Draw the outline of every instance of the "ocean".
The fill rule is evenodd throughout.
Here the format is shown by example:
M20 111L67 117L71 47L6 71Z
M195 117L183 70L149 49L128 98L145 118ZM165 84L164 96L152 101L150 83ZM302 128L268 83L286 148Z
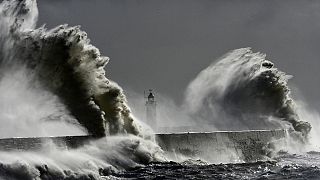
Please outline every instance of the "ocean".
M320 179L320 152L311 151L304 154L290 154L285 152L281 152L271 161L262 161L246 163L226 164L208 164L200 160L196 161L192 160L179 163L175 162L154 162L149 164L144 167L138 167L119 173L110 175L113 177L123 179L244 179L267 180L296 179L303 180Z

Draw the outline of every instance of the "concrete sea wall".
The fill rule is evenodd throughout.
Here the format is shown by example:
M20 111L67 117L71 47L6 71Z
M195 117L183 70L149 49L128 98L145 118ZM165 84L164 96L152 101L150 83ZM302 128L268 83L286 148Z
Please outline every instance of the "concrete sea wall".
M237 160L240 156L239 160L252 161L261 160L265 153L265 148L269 142L286 137L286 130L262 130L260 131L235 131L213 132L203 132L205 133L196 132L184 133L156 134L156 139L157 141L164 151L168 152L173 158L178 159L183 156L197 158L205 160L209 162L230 162L230 160ZM46 137L24 138L12 138L0 139L0 151L27 150L37 150L44 146L49 142L52 142L61 148L76 148L83 145L91 139L94 139L89 136L65 136L63 137Z
M35 151L40 149L44 146L48 145L49 143L53 143L59 148L64 148L62 149L71 148L76 148L83 145L93 138L89 136L63 136L61 137L38 137L14 138L10 138L0 139L0 151L30 151Z
M186 133L164 134L157 134L157 140L162 149L172 154L172 156L177 156L181 155L189 157L197 158L205 160L209 162L217 162L246 161L251 161L264 160L266 153L266 148L269 142L283 138L287 136L286 130L257 130L253 131L228 131L214 132L200 133L196 132ZM172 157L178 159L180 157Z

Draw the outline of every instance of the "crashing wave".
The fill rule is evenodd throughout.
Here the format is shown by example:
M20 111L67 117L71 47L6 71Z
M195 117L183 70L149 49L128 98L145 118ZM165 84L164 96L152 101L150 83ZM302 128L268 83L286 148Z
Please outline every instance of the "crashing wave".
M35 152L29 151L18 151L0 152L0 179L23 180L41 180L64 179L85 179L96 180L109 179L113 174L135 167L140 167L143 165L160 159L162 157L157 157L157 153L160 149L150 150L154 148L154 144L150 141L142 141L139 137L131 135L129 139L128 136L111 136L106 139L104 138L92 141L90 143L76 149L60 149L50 142L46 142L41 150Z
M205 69L201 71L195 79L188 86L185 96L185 107L196 119L209 120L209 122L219 129L235 129L239 130L246 129L273 129L281 127L285 127L285 124L289 124L296 132L301 132L303 136L307 135L311 129L310 123L306 122L300 121L299 117L295 110L295 105L290 96L290 89L288 88L287 81L291 77L275 68L273 63L265 59L266 55L261 53L255 53L249 48L243 48L231 51Z
M32 80L32 86L37 86L57 96L70 112L91 135L100 137L108 134L127 133L139 135L139 127L132 116L129 108L126 103L126 99L122 89L115 83L106 78L104 68L110 58L102 56L97 48L91 45L86 33L78 27L70 27L67 25L62 25L48 31L44 26L35 29L38 13L36 1L30 0L24 0L22 1L4 1L1 5L1 38L0 45L1 49L0 60L3 75L10 69L16 70L18 68L24 67Z
M101 179L115 171L124 170L131 167L140 166L149 162L162 160L162 152L150 134L146 134L135 119L126 103L126 98L121 88L115 83L106 78L104 68L110 58L102 56L97 48L91 45L86 33L78 27L71 27L64 25L48 30L43 26L35 29L38 13L36 0L4 0L0 5L0 98L1 102L0 117L0 137L76 135L90 135L99 138L80 148L65 150L57 149L54 144L45 147L37 151L20 151L0 152L0 179ZM106 135L115 135L105 138Z

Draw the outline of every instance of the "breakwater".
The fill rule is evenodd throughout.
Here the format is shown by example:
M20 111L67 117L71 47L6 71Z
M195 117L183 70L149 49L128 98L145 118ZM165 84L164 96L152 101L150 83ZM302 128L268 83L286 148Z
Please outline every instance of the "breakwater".
M287 130L255 130L253 131L229 131L207 132L188 132L178 133L156 134L156 139L163 150L174 156L183 156L203 159L210 162L215 162L220 157L225 159L224 155L229 154L231 158L234 157L242 157L243 160L248 161L262 160L260 158L266 154L265 148L271 141L287 137ZM37 137L15 138L10 138L0 139L0 151L26 151L30 150L35 151L48 144L53 143L59 148L65 148L67 149L80 147L95 137L89 136L64 136L62 137Z
M180 154L189 157L198 158L203 159L210 162L215 162L230 158L236 158L241 157L242 160L247 161L253 161L262 160L263 158L268 152L266 152L267 148L269 142L283 138L287 137L287 131L282 129L277 130L262 130L240 131L229 131L207 132L194 132L186 133L164 134L158 134L157 137L158 142L162 149L168 152L172 153L173 156Z

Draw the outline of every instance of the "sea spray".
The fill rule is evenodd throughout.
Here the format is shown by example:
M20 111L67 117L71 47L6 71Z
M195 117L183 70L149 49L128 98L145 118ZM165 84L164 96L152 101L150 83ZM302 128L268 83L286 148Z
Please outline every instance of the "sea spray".
M212 125L219 129L229 130L238 129L236 130L247 129L261 129L288 128L292 127L296 132L300 132L305 138L310 131L311 125L307 122L301 121L296 111L294 102L290 95L290 90L287 84L289 76L275 68L273 63L265 59L267 55L260 53L255 53L249 48L243 48L231 51L200 72L196 78L188 85L185 96L184 108L196 119Z
M161 159L157 155L161 150L155 147L151 141L145 141L138 137L132 135L130 136L113 136L92 141L82 147L75 149L59 149L52 145L44 143L44 147L38 151L20 151L0 152L0 179L26 179L35 180L58 179L90 179L92 180L105 179L112 174L121 171L134 167L140 167L144 164Z
M102 56L97 48L91 45L86 33L78 27L70 27L64 24L48 31L44 26L35 29L38 13L36 0L20 0L8 1L4 0L0 5L0 98L1 102L0 119L2 137L31 136L47 136L88 134L95 139L83 147L71 150L66 150L57 149L54 144L36 151L30 151L24 152L20 151L0 152L0 179L102 179L104 175L108 175L113 171L118 171L148 163L152 161L163 161L162 152L153 139L152 132L146 133L135 119L126 103L126 98L122 90L116 83L109 80L105 77L105 66L110 58Z
M93 136L101 137L107 134L128 133L136 135L140 134L139 125L134 121L129 108L126 104L126 99L121 88L115 83L106 78L104 68L110 58L102 56L97 48L91 45L86 33L78 27L70 27L66 25L62 25L50 30L43 27L35 29L38 11L34 0L28 0L26 1L4 1L1 6L1 33L2 37L1 41L2 55L0 59L2 71L2 75L6 73L7 69L12 69L23 66L32 75L32 79L31 83L37 82L42 89L51 93L59 97L60 101L64 104L72 116Z
M17 46L18 39L22 30L30 32L35 27L38 13L35 1L3 1L0 5L0 99L1 103L0 116L0 137L22 137L60 135L80 135L86 134L85 129L81 127L77 121L69 112L66 107L55 94L45 89L38 80L35 72L30 70L27 65L18 59L20 55Z
M64 104L62 104L58 97L48 91L46 91L34 81L24 67L11 70L6 69L6 71L1 78L0 85L0 138L9 137L23 137L46 136L80 135L85 135L86 131L68 111Z
M296 112L300 118L306 120L311 124L312 128L308 136L307 142L300 135L295 132L291 130L287 130L286 138L276 140L269 142L269 143L266 149L270 157L277 158L284 154L306 154L319 153L320 149L319 142L320 133L319 125L320 119L320 115L317 111L310 107L304 102L300 100L296 100L296 107L297 105ZM304 99L299 96L299 99Z

